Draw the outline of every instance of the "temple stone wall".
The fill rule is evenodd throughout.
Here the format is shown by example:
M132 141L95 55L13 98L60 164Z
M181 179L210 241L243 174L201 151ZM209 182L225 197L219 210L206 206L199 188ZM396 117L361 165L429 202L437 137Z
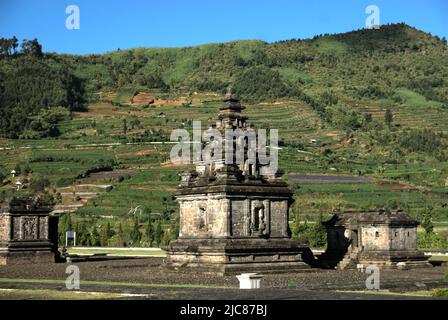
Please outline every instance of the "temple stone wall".
M364 248L364 250L388 250L390 247L389 230L389 226L366 226L362 228L362 245Z
M208 238L213 237L217 238L222 237L226 237L228 228L226 216L221 213L228 211L228 200L225 198L208 198L205 196L199 196L186 200L180 200L180 215L181 219L180 224L180 237L187 238L191 238L195 237L202 238Z
M232 222L232 226L231 235L238 237L245 237L249 236L250 231L249 230L250 219L249 214L249 199L237 200L232 200L231 202Z
M417 233L415 228L405 228L392 228L390 231L390 244L392 250L402 250L417 249Z
M270 221L271 233L271 237L278 237L287 236L288 214L288 204L287 200L283 200L279 201L271 201L270 205L271 215Z
M0 241L6 241L10 239L10 216L0 215Z
M397 227L379 226L362 227L362 244L365 250L412 250L416 249L417 236L416 233L416 228Z
M233 237L237 238L258 237L265 235L269 235L273 237L287 237L288 205L287 200L270 200L246 197L238 198L208 197L204 195L197 195L199 196L179 199L181 217L180 226L180 237L187 238L199 237L200 238L210 238Z

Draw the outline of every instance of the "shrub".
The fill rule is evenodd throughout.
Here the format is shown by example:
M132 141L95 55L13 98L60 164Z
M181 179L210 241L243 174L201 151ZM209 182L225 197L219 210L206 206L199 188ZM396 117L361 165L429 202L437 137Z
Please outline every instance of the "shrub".
M441 234L432 232L433 233L427 233L419 234L417 238L417 242L418 248L425 249L448 249L448 241L446 235Z
M402 133L398 140L400 147L412 152L423 152L432 154L438 151L444 147L442 140L442 134L437 134L431 130L427 129L411 129L413 130L408 130Z
M309 225L306 220L302 225L299 221L298 216L296 218L292 232L293 234L293 238L297 239L302 242L314 248L320 248L326 246L327 242L327 235L326 230L322 223L323 219L320 214L319 219L315 224Z
M260 100L264 98L270 99L295 95L295 91L282 80L279 72L263 66L257 66L245 70L237 75L234 84L237 92L243 96L253 100Z
M432 293L431 294L432 297L448 297L448 289L446 288L440 288L436 289L433 289ZM448 281L448 272L446 277L447 279Z
M33 178L32 177L29 188L34 192L37 193L42 192L46 189L45 188L50 186L50 180L47 178L38 176Z

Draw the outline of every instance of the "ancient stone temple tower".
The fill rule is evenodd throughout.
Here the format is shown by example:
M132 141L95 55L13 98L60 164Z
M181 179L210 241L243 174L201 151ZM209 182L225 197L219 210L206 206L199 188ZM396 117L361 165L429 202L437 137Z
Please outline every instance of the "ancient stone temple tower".
M198 270L224 274L247 272L271 272L294 271L310 268L304 261L311 256L310 250L291 239L288 224L288 210L293 201L292 194L278 172L264 173L263 166L258 163L226 164L223 160L211 162L197 161L195 170L183 174L181 183L176 193L176 198L180 205L180 230L179 239L170 243L167 249L167 266L172 267L193 267ZM249 126L241 112L244 108L235 94L229 91L225 97L219 112L216 128L221 131L225 129L236 129L247 130Z

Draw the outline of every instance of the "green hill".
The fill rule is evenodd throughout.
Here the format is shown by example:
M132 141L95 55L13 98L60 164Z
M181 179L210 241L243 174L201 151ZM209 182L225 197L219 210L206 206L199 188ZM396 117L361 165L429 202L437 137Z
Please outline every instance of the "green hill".
M387 108L400 109L404 104L410 108L448 109L448 72L446 39L442 40L404 24L383 25L379 30L359 30L342 34L317 36L312 39L281 41L273 44L260 41L240 41L179 48L142 48L115 51L102 55L77 56L48 53L31 63L26 55L15 57L3 57L0 61L0 74L3 78L2 110L25 104L27 113L37 113L41 106L60 106L72 108L74 104L81 103L77 97L80 92L78 78L85 89L85 98L92 101L98 91L114 91L125 88L135 91L160 90L164 92L222 92L228 85L233 85L245 101L271 101L284 97L293 97L312 104L319 112L325 121L331 121L332 114L339 112L330 106L335 104L360 113L373 106L372 112ZM59 83L50 83L52 78L61 79ZM11 100L10 95L18 97L18 101ZM64 98L58 90L66 92ZM48 91L44 86L52 86ZM6 115L3 119L12 119Z

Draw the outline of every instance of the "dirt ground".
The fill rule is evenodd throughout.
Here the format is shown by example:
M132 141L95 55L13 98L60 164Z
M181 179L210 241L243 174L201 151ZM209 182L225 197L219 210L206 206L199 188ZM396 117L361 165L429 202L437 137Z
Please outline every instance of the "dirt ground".
M365 280L369 275L353 270L329 270L313 269L302 273L280 274L267 274L262 277L262 288L255 297L253 293L239 293L238 288L238 279L234 276L216 276L199 274L188 270L176 271L169 271L163 267L163 257L152 257L150 258L118 259L102 261L85 261L72 263L79 267L81 284L85 281L84 289L89 290L115 292L145 293L149 298L164 299L177 299L181 298L200 299L235 299L239 298L250 299L322 299L345 298L350 299L367 298L364 294L343 293L339 291L350 290L366 290ZM6 288L54 287L63 289L65 281L67 277L66 270L68 263L56 263L58 264L15 266L0 266L0 288ZM395 292L403 292L448 287L448 283L444 279L445 267L433 267L424 269L404 270L382 270L380 274L380 289ZM53 284L43 281L39 284L38 279L60 280ZM34 280L29 283L18 281L13 279L21 279ZM386 297L376 294L374 298Z

